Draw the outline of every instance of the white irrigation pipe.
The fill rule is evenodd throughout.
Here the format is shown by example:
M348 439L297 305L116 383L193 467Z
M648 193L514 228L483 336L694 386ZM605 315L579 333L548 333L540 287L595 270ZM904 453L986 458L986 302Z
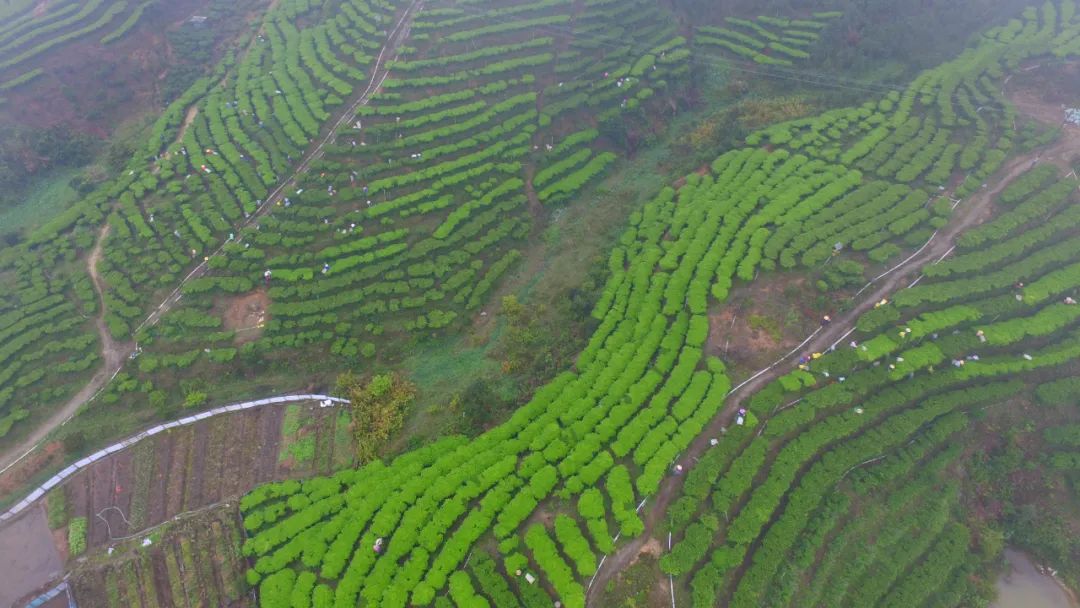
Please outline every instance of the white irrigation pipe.
M869 282L855 294L855 298L880 279L906 264L920 254L934 239L937 235L939 231L935 230L925 244L907 258L891 268L876 277Z
M214 416L274 404L307 401L329 401L333 403L349 403L347 399L317 394L301 394L280 396L222 406L174 421L158 425L122 441L102 449L73 463L55 475L31 492L28 496L0 515L0 522L10 520L41 498L49 491L61 484L69 478L102 458L130 447L144 439L170 429L190 425Z
M956 248L955 244L954 246L950 247L939 259L934 262L934 264L938 264L951 254Z
M833 350L845 339L856 330L856 327L852 327L846 332L838 339L831 345L829 350Z
M586 595L593 585L603 565L606 560L607 555L605 553L600 561L597 568L588 585L586 591Z
M673 576L669 574L669 589L671 594L671 598L672 608L675 608L675 600L673 580ZM669 530L668 537L668 550L670 554L672 545L672 534Z

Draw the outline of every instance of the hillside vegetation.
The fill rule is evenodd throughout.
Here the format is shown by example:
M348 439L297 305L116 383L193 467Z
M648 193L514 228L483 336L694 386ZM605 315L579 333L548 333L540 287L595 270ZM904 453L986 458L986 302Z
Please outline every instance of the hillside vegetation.
M0 440L6 464L51 437L64 439L24 467L58 467L107 435L243 396L337 383L353 409L269 408L255 435L228 437L224 425L205 423L220 453L242 453L260 472L234 481L188 433L173 457L155 453L169 480L151 483L154 459L134 468L137 500L106 484L66 512L64 487L49 494L50 524L83 559L73 580L77 594L108 606L215 605L248 597L265 608L383 606L734 606L987 606L1005 542L1032 551L1074 587L1080 580L1080 384L1076 362L1080 355L1080 128L1060 123L1080 54L1080 1L1037 1L973 36L954 57L901 85L877 84L814 71L858 44L853 17L824 5L703 18L646 0L411 0L281 0L261 15L249 38L176 96L117 175L0 253ZM528 295L549 264L565 207L625 192L596 190L602 179L627 179L681 112L709 110L684 142L661 144L708 162L668 161L684 170L651 184L591 272L583 258L567 308L548 317ZM159 486L186 510L245 493L212 513L158 529L159 548L123 546L112 560L113 527L96 511L128 502L144 524ZM466 391L421 396L440 405L420 410L406 363L426 354ZM481 334L502 361L497 385L444 347L448 341ZM587 309L573 324L587 338L571 362L542 338L567 330L542 324ZM759 98L754 79L832 86L836 96ZM719 110L699 97L749 92L745 105Z
M996 550L957 519L958 487L941 475L961 454L948 440L964 428L971 411L1025 395L1049 377L1070 375L1080 308L1063 299L1076 294L1078 250L1071 239L1076 176L1048 170L1025 180L1025 197L959 240L959 254L869 313L827 353L769 384L746 403L747 413L696 463L678 459L723 408L732 383L722 360L710 355L708 309L726 299L736 281L752 281L759 269L825 264L837 249L863 251L879 262L897 257L902 247L917 247L947 226L956 206L937 190L976 202L983 185L1015 153L1014 108L1000 95L1004 75L1030 56L1075 54L1080 29L1074 2L1048 3L984 34L957 59L922 74L907 88L870 103L768 128L748 138L749 147L718 157L706 175L690 175L680 190L665 189L634 217L610 258L610 277L593 314L601 323L575 365L542 389L506 423L473 440L451 438L386 462L306 482L263 486L247 496L241 506L251 538L245 545L263 605L286 605L293 592L326 600L319 605L444 605L447 589L453 605L502 605L492 590L511 584L526 606L543 605L517 571L540 573L544 590L568 606L583 606L599 553L624 566L609 537L639 537L659 518L642 518L636 507L678 482L668 474L675 461L693 467L670 516L677 545L660 560L662 570L688 579L693 606L817 605L894 606L983 603L979 575ZM1045 465L1070 470L1067 431L1053 432ZM470 554L490 550L502 569L459 570ZM872 496L874 517L848 517L849 507ZM875 552L841 559L876 536ZM378 537L390 541L384 555L369 550ZM845 479L849 492L829 491Z

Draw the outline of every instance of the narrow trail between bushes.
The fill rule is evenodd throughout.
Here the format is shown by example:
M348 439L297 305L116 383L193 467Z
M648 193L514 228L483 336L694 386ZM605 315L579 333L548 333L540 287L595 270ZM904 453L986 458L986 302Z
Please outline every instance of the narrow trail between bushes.
M120 370L126 360L135 350L135 343L118 343L113 340L104 321L105 308L104 293L105 286L97 270L105 240L110 230L107 222L99 234L94 247L87 259L89 270L101 308L95 323L101 339L105 364L79 392L41 424L24 440L0 453L0 476L40 446L50 433L73 417L80 407L94 398ZM268 195L259 208L248 218L234 228L234 232L254 224L284 198L287 188L294 187L297 178L307 171L313 161L321 157L326 146L333 142L338 131L352 120L361 106L367 105L389 75L388 62L395 60L401 45L408 37L412 21L422 9L424 0L412 0L391 30L371 70L371 78L362 92L354 97L346 108L338 113L324 134L311 145L298 164ZM168 295L134 330L134 334L145 328L155 326L165 314L182 299L182 288L191 281L205 275L209 269L208 259L220 254L227 243L223 243L185 276ZM189 109L189 118L195 117Z
M104 364L85 385L26 438L0 455L0 475L5 472L34 450L52 430L66 423L82 405L95 397L118 372L133 349L133 343L121 343L114 340L109 332L105 319L104 285L98 269L103 252L103 244L111 229L110 225L106 223L99 232L95 244L86 260L87 270L92 282L98 302L98 312L94 321L101 345L101 354Z
M795 349L733 388L728 394L720 412L672 465L681 464L686 472L710 448L710 438L721 438L721 429L731 424L738 410L748 398L770 382L793 370L792 360L800 353L808 354L838 347L855 329L855 324L860 316L873 308L874 304L918 280L909 278L924 266L942 260L953 252L958 236L963 232L988 220L993 212L993 202L997 195L1015 179L1038 163L1049 163L1063 168L1067 167L1071 156L1080 154L1080 127L1064 126L1058 142L1047 148L1014 158L996 173L993 182L957 205L947 225L934 233L920 249L884 273L876 277L856 294L858 303L846 313L832 315L833 322L814 331ZM620 572L636 560L644 545L662 531L658 529L669 504L678 495L682 477L670 475L663 480L657 493L648 498L641 515L645 527L643 532L603 561L590 582L586 594L586 606L594 605L605 587Z

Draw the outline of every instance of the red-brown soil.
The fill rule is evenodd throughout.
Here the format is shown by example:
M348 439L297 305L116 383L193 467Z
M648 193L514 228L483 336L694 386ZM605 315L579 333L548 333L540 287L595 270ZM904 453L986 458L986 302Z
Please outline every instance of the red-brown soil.
M816 324L816 315L797 306L798 302L814 298L806 292L812 290L805 278L766 274L749 284L735 287L725 305L709 315L710 331L706 346L706 354L719 357L733 365L750 369L758 369L768 364L797 345ZM765 320L777 333L762 327L751 327L751 320L756 317Z
M8 101L0 114L0 122L44 128L62 124L74 130L104 137L118 124L131 117L160 107L160 75L168 69L172 58L165 34L166 29L176 25L207 4L207 0L178 0L174 2L156 4L144 14L139 24L122 38L109 45L101 45L100 38L119 25L120 18L99 30L50 50L6 71L0 71L0 81L36 68L43 68L44 74L27 84L3 93Z
M235 341L239 344L257 339L263 332L263 327L268 318L269 297L265 289L261 288L247 294L226 299L222 301L221 305L224 309L222 315L224 329L236 332Z

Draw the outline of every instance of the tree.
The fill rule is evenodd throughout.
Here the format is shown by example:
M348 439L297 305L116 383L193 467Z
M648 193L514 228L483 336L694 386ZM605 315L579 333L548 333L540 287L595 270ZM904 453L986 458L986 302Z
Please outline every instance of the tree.
M366 384L352 372L347 372L338 377L338 392L345 395L351 402L354 424L354 436L358 460L361 464L369 462L377 457L380 450L394 433L402 427L406 410L417 393L415 386L394 373L375 375Z
M469 384L458 399L458 405L463 419L462 430L470 434L482 432L490 422L493 414L504 407L505 403L493 390L487 380L479 379Z

